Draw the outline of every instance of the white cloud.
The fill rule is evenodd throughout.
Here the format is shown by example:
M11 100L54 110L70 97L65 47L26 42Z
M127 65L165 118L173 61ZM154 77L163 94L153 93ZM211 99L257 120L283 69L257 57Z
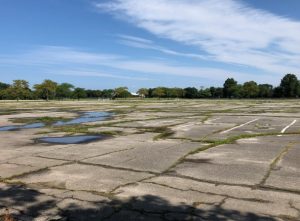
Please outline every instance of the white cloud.
M103 73L99 71L93 70L82 70L78 69L74 70L70 69L65 69L67 70L49 70L45 72L49 74L62 75L72 76L89 77L101 77L119 79L132 80L147 81L152 80L149 78L137 77L133 77L118 75L106 73Z
M43 46L39 46L32 50L22 53L15 55L7 56L9 55L0 55L0 63L4 64L12 64L35 65L42 65L65 64L72 63L79 64L99 64L104 62L111 61L117 59L121 59L122 57L118 55L106 54L88 52L80 50L75 50L74 48L57 46L50 46L47 45Z
M165 54L179 56L193 58L204 60L206 60L210 57L209 56L199 55L201 54L186 53L180 52L160 46L154 43L154 42L147 39L142 38L134 36L123 35L119 35L120 39L121 37L120 43L121 43L125 45L138 48L147 49L153 50L161 52Z
M161 76L171 76L188 77L204 79L207 81L222 81L229 77L233 77L242 82L252 79L261 82L266 82L270 83L269 79L270 75L263 74L254 76L248 73L237 72L219 68L211 68L198 66L180 65L169 61L163 60L133 59L128 57L111 54L92 53L72 48L53 46L42 46L34 49L34 50L13 56L8 56L0 55L0 65L11 65L12 67L31 66L38 67L43 73L50 74L54 74L80 76L90 76L105 77L132 80L146 80L157 79ZM105 71L108 67L115 75ZM126 73L133 73L134 77L130 75ZM274 78L274 84L278 79ZM143 75L141 77L137 75Z
M112 0L107 3L99 3L95 6L101 11L106 10L124 18L137 26L146 30L158 36L182 43L187 45L191 45L203 50L212 56L215 61L227 63L234 63L257 68L274 73L299 72L300 68L299 57L300 59L300 22L288 18L284 18L268 12L250 7L240 1L232 0L127 0Z

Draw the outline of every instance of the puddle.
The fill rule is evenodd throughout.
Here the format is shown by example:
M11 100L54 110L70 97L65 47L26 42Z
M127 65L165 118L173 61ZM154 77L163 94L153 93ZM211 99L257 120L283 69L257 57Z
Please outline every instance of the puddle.
M6 126L0 127L0 131L12 131L22 129L26 129L41 128L45 126L45 124L41 123L31 123L33 124L22 125Z
M19 126L2 126L1 128L0 126L0 131L11 131L16 130L20 128Z
M87 112L77 118L73 119L69 121L59 121L53 124L52 126L58 126L71 125L84 123L101 121L105 120L113 114L106 112ZM30 123L32 124L20 125L4 126L0 127L0 131L10 131L22 129L30 129L46 127L44 123Z
M78 124L92 122L101 121L106 119L111 116L111 113L105 112L86 112L81 116L72 120L66 122L64 121L59 121L52 125L55 126L62 126L67 125Z
M45 137L37 139L37 141L44 143L57 144L73 144L88 143L94 141L101 140L106 138L106 136L100 135L79 135L77 136L73 136L55 137Z
M33 123L31 124L26 125L19 127L22 129L26 129L41 128L45 126L45 124L43 123Z

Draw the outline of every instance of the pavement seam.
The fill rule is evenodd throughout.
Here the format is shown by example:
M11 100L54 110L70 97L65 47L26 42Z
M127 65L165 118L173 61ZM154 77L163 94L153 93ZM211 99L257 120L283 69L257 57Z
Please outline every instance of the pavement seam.
M2 179L5 180L9 180L21 178L35 174L43 172L48 170L53 167L68 165L72 164L72 162L65 162L65 163L49 166L41 168L39 168L36 170L31 171L20 174L14 175L10 177Z
M220 185L231 186L235 186L248 188L253 189L257 189L271 191L283 192L295 194L300 195L300 191L298 190L285 189L269 186L264 185L264 186L253 185L245 184L238 184L221 182L210 180L208 180L200 179L184 175L178 174L168 174L166 173L161 175L173 177L178 177L184 179L192 180L193 181L200 182L204 183L213 184L217 186ZM151 179L151 178L152 177L148 178Z
M264 200L253 198L241 198L232 196L225 194L221 194L210 192L200 191L192 188L186 189L182 189L174 187L164 184L148 181L144 181L141 183L148 183L156 185L161 186L168 188L185 192L189 192L190 191L199 193L204 194L212 195L215 196L219 196L227 198L252 202L269 203L273 203L270 201Z
M141 173L148 173L154 175L158 175L161 173L158 173L151 171L138 170L127 168L122 167L118 167L102 164L91 163L79 161L76 161L77 164L86 165L95 166L104 168L109 169L121 170L125 171Z
M267 172L266 173L263 178L258 185L261 186L265 185L267 180L270 176L273 170L275 170L276 167L279 161L287 154L289 150L297 144L297 143L290 142L287 146L285 146L273 160L269 166L269 168Z

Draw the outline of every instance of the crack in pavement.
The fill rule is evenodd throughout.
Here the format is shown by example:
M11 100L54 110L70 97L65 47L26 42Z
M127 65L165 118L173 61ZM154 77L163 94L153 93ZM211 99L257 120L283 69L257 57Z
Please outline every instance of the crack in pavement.
M148 183L156 185L161 186L168 188L185 192L190 192L188 191L196 192L198 193L211 195L216 196L221 196L227 198L235 199L240 200L253 202L270 203L271 203L271 201L265 200L254 198L241 198L232 196L225 194L220 194L211 192L201 191L192 188L186 189L182 189L174 187L164 184L154 182L146 181L141 182L144 183Z
M152 172L154 171L138 170L129 168L119 167L112 166L108 165L92 163L84 162L80 161L76 161L77 164L86 165L95 166L109 169L113 169L127 171L131 172L144 173L148 173L154 175L158 175L161 173Z
M291 148L297 144L297 142L291 142L286 146L285 146L273 160L270 165L268 170L264 176L263 178L258 185L261 186L265 185L267 180L270 176L273 170L275 170L276 167L279 161L283 159L283 158L288 152Z

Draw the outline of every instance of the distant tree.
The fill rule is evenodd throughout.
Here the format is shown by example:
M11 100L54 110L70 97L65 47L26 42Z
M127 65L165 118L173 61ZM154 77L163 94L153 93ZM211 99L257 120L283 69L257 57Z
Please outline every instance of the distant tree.
M250 82L245 82L242 87L241 96L244 98L257 98L259 93L259 88L256 82L252 81L248 81Z
M51 99L55 98L56 95L57 83L48 79L46 79L40 84L38 84L34 85L35 92L38 97L44 99L48 101L51 97Z
M198 95L199 98L210 98L212 96L211 92L209 88L205 89L204 90L203 88L199 90Z
M10 85L5 83L0 82L0 90L4 90L10 87Z
M273 97L276 98L283 98L284 96L283 92L283 88L279 86L277 87L275 87L273 91Z
M79 100L83 98L86 98L87 96L86 92L84 88L75 88L72 94L72 97L75 99Z
M131 97L131 93L129 92L127 87L117 87L119 88L115 88L114 93L114 97L119 98L126 98Z
M239 92L240 87L238 85L237 81L236 81L232 78L228 78L225 82L223 86L223 94L225 98L234 98L239 97L239 96L240 90Z
M172 89L174 94L175 94L175 97L178 98L184 98L185 94L185 93L184 89L175 87L175 88Z
M163 87L158 87L154 89L152 93L152 96L155 97L161 98L167 95L166 94L166 93Z
M194 87L189 87L184 89L185 94L185 98L193 99L198 97L198 90Z
M289 98L298 97L300 94L300 87L299 82L296 76L297 75L291 74L286 74L281 81L280 86L282 89L283 96Z
M138 95L142 97L144 97L144 98L149 96L149 89L145 88L140 88L137 92Z
M212 87L210 87L210 93L212 98L222 98L223 96L223 88L219 87L218 88Z
M74 86L72 84L66 83L61 83L63 84L59 84L56 89L56 97L60 99L66 98L70 98L72 95L72 89L74 89Z
M263 98L271 98L273 95L273 86L269 84L260 84L258 85L259 89L258 97Z
M166 96L168 98L178 98L177 88L164 88L164 89L166 93L165 97Z
M5 98L12 99L20 100L21 99L27 99L31 98L31 91L29 87L29 83L25 80L14 80L12 85L4 90L3 93L5 97Z
M0 99L4 99L7 98L7 89L11 86L8 84L0 82Z
M111 99L113 98L114 94L114 90L110 89L104 89L102 92L102 98Z
M102 97L102 91L100 90L86 90L87 97L90 98L98 98Z

